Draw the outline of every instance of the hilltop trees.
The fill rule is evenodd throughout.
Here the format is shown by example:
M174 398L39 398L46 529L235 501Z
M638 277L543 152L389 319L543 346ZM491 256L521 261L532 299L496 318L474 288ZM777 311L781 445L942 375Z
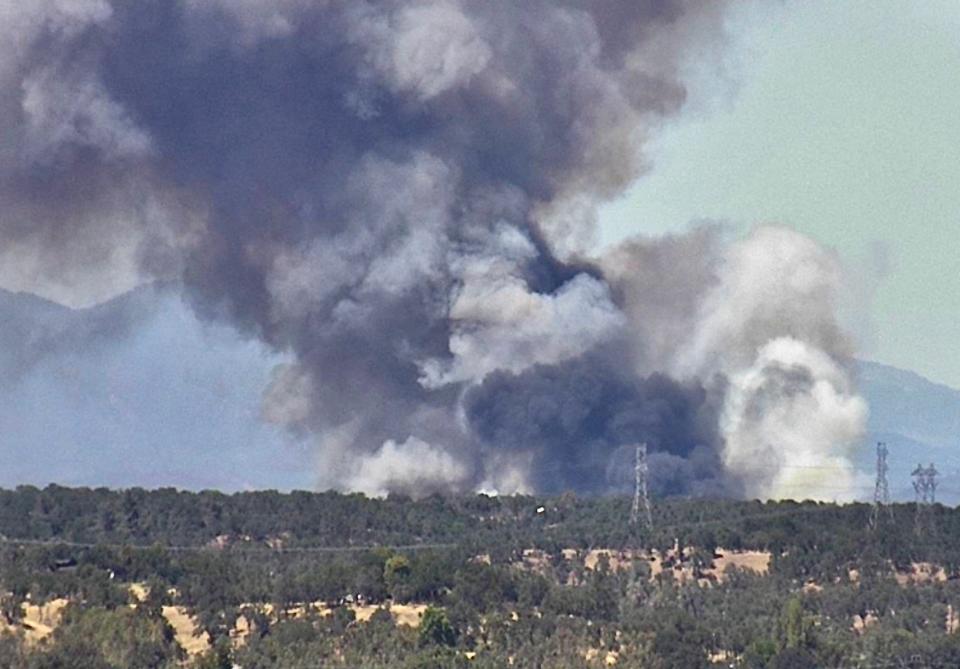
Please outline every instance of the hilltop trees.
M261 669L339 666L502 667L512 658L515 666L598 667L615 659L619 666L702 667L714 663L756 669L775 669L890 662L958 665L960 634L952 632L960 615L960 581L950 578L960 553L960 511L936 508L943 532L920 539L895 525L886 533L869 533L864 505L677 500L659 503L657 530L642 532L622 522L628 501L615 498L449 498L369 500L360 495L251 493L238 494L50 489L0 491L0 577L0 603L6 622L17 624L23 605L65 596L72 602L61 625L45 645L27 648L15 637L0 638L0 667L173 667L184 657L164 618L164 606L185 608L214 645L208 654L190 660L194 667L240 666ZM715 548L771 551L768 574L732 568L720 577L713 571ZM914 564L942 562L946 571L914 572ZM243 645L236 643L239 618L252 630ZM129 595L133 582L148 584L142 601ZM651 547L670 557L654 564L645 551ZM910 514L910 507L895 506L895 515Z

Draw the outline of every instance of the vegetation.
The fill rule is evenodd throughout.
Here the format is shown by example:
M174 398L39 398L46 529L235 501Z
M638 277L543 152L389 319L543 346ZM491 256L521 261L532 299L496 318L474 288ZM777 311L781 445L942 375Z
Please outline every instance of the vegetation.
M53 486L0 492L0 616L8 632L0 638L0 666L101 668L240 667L247 669L326 667L541 667L622 666L690 669L713 666L782 669L789 667L960 667L960 511L936 506L931 509L931 533L915 535L913 505L896 505L878 532L868 529L868 505L672 500L657 505L655 532L627 524L629 500L618 498L450 497L368 499L360 495L261 492L236 494L70 489ZM36 605L59 599L69 600L53 633L39 641L27 634L24 604ZM715 567L720 550L769 552L769 569L763 573L733 567L720 574ZM170 623L172 606L192 617L206 646L190 654ZM421 616L411 624L396 617L405 604L415 604ZM935 564L918 577L918 564Z

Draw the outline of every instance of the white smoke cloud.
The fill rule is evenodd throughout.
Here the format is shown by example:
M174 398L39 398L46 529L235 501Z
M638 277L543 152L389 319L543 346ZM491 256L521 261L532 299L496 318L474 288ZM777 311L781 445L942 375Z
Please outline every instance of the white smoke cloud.
M0 230L23 228L23 233L0 242L0 289L16 292L29 292L70 308L84 308L110 300L156 278L173 279L182 271L183 254L197 242L206 220L203 207L177 190L158 188L145 179L132 174L129 178L117 177L113 190L93 207L63 208L62 203L50 202L50 208L22 209L16 201L0 209ZM57 237L56 244L51 244L51 232L43 226L56 217L59 224L85 230L88 234Z
M715 372L730 373L752 364L759 349L769 341L782 336L793 337L839 358L848 357L853 350L837 323L837 309L846 279L838 257L805 235L786 227L765 225L755 228L747 237L723 248L717 270L717 282L703 297L698 309L692 338L677 353L672 371L682 376L694 374L705 378Z
M26 2L19 0L0 0L0 81L14 72L30 54L30 45L39 33L45 30L58 37L72 37L91 25L102 25L110 19L113 13L110 3L106 0L33 0Z
M457 181L457 172L431 154L420 152L404 163L368 156L352 177L346 196L359 203L357 212L338 234L307 245L251 250L252 255L265 255L270 264L267 280L272 299L273 320L280 322L332 304L337 313L345 318L363 317L363 310L356 307L369 295L403 293L436 278L446 261L447 227Z
M89 29L105 26L113 16L113 10L108 0L38 0L30 2L0 0L0 84L8 94L0 104L7 117L0 119L0 127L8 137L0 151L0 167L4 159L51 161L65 145L97 148L109 158L143 156L151 147L148 134L134 123L125 109L111 97L94 73L81 62L37 62L33 44L40 36L47 36L52 44L72 39ZM20 138L14 128L21 115L25 124ZM15 155L2 155L11 150L17 151ZM20 108L13 114L12 105Z
M491 453L485 458L484 465L486 477L475 489L479 493L490 495L510 495L531 494L535 492L529 481L530 470L533 465L533 459L530 453L520 452L516 453Z
M521 275L523 263L536 257L537 252L532 243L516 228L502 224L493 232L484 251L454 259L452 266L460 281L449 312L453 328L450 340L451 361L429 360L422 364L422 383L427 387L434 388L453 383L480 381L493 371L502 370L518 373L534 365L559 363L577 356L618 333L626 324L626 319L613 301L607 283L586 274L579 274L549 294L533 292Z
M677 350L671 373L708 379L719 373L727 382L720 429L725 441L724 460L730 472L743 478L748 493L762 497L852 498L854 475L848 449L864 434L867 411L865 401L858 396L846 365L853 348L837 323L837 309L847 281L837 256L804 235L782 226L763 226L722 250L715 283L702 297L688 341Z
M764 498L799 498L853 500L858 476L849 457L852 448L863 435L868 412L866 402L856 394L847 370L825 353L805 342L782 336L761 347L752 365L731 375L721 421L721 429L725 438L724 463L730 471L743 477L748 495Z
M637 373L641 375L671 370L675 366L678 351L692 338L703 298L718 281L717 270L724 246L723 228L717 224L703 224L685 234L667 235L655 238L633 238L610 250L600 261L605 277L620 298L620 305L629 320L634 351L634 363Z
M72 147L86 147L98 149L105 158L112 160L141 157L150 153L152 146L149 135L136 126L124 108L112 99L100 83L88 75L72 78L49 68L42 68L24 78L22 108L26 122L24 133L26 156L37 162L48 162L56 159L60 151Z
M490 45L482 38L476 26L463 12L460 3L452 0L437 0L409 4L387 14L361 9L355 12L352 37L368 50L368 58L374 71L383 76L391 87L400 92L408 92L425 101L453 88L464 85L486 68L493 55Z
M309 399L313 391L311 378L295 365L289 364L282 364L273 368L271 382L264 394L260 412L265 420L274 424L292 427L304 424L310 416L311 407Z
M603 270L620 298L635 337L635 366L640 375L660 370L676 378L699 378L717 396L724 468L741 481L746 494L759 497L808 497L818 499L853 499L857 478L849 453L865 431L867 404L857 393L849 368L854 346L839 324L838 312L852 282L835 253L786 226L760 225L739 241L728 239L721 225L702 225L683 235L631 240L608 253L602 260Z
M552 364L573 358L618 332L626 322L611 300L608 287L601 281L581 274L562 286L553 294L535 294L519 279L504 277L482 287L471 286L457 298L451 314L455 322L455 331L450 340L453 361L445 366L432 361L424 365L423 383L430 388L450 383L481 380L492 371L501 370L517 373L536 364Z
M469 479L471 471L447 452L415 437L410 437L401 444L389 439L377 452L357 458L354 471L344 483L345 488L362 492L372 496L384 496L391 491L406 491L422 493L426 491L455 489Z
M293 31L299 14L312 4L316 4L315 0L185 0L185 6L195 20L209 19L211 13L218 12L222 15L232 18L236 25L236 30L231 33L236 35L238 44L243 47L252 47L262 40L285 37Z
M182 253L193 244L203 223L204 207L181 188L162 184L145 164L157 156L152 136L108 89L96 67L98 60L94 52L74 53L71 46L88 35L104 34L116 17L109 0L0 0L0 129L0 187L4 206L0 210L0 289L30 292L75 309L104 302L155 278L170 278L182 269ZM45 195L32 200L30 189L51 188ZM105 42L90 38L91 45Z

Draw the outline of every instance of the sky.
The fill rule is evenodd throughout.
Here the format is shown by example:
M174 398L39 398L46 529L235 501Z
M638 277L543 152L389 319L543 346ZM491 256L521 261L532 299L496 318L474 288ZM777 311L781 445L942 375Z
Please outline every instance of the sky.
M650 173L601 213L601 240L608 244L635 233L658 234L684 230L696 219L722 219L741 232L760 222L783 222L836 249L856 281L847 323L859 338L860 356L918 372L940 382L960 388L960 186L960 4L953 2L818 2L744 3L733 6L728 19L729 42L722 61L689 72L690 103L686 112L667 122L650 147Z

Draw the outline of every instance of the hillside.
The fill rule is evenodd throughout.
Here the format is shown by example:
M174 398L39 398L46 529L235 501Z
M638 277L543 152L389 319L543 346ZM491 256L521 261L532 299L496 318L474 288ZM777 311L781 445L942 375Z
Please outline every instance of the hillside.
M0 636L0 666L109 669L237 666L246 669L302 669L321 667L653 667L667 669L856 666L958 666L960 643L954 612L960 601L960 510L931 507L922 535L914 532L915 508L898 504L882 515L879 530L869 530L869 506L680 500L654 505L654 529L629 525L627 498L468 497L372 500L359 495L260 492L233 494L50 488L0 491L0 604L7 636Z

